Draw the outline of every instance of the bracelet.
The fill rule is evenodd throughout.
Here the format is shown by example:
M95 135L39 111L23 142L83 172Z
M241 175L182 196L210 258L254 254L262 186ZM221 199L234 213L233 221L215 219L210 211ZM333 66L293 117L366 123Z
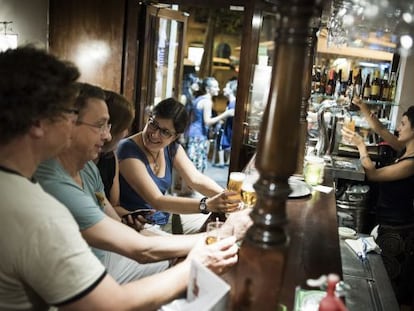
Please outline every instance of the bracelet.
M360 157L360 161L361 161L365 158L369 158L369 155L365 155Z

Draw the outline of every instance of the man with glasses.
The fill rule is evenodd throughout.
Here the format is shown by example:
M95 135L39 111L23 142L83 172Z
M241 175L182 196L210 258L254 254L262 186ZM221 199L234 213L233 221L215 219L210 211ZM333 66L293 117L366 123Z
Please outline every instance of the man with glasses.
M78 110L73 106L77 91L75 83L80 73L74 65L61 61L45 52L29 46L0 52L0 195L2 202L0 208L0 310L48 310L51 305L63 311L82 310L154 310L183 293L189 281L190 260L197 260L217 273L237 261L234 237L207 246L201 238L184 261L161 273L121 286L110 276L80 234L78 225L66 207L44 191L32 176L40 162L55 156L70 146L74 128L86 127L75 124ZM142 242L141 248L149 250L141 256L154 259L157 253L148 246L150 238L152 245L163 244L157 237L142 239L129 228L131 238L123 242L131 244L132 236ZM108 138L108 117L103 114L102 123L95 123L84 111L80 111L81 120L99 126L97 133ZM178 242L172 239L168 249L159 250L158 255L176 250ZM180 239L181 243L194 245L194 240ZM108 226L97 234L107 234ZM123 235L122 229L111 233Z
M87 84L81 84L79 96L76 101L76 107L80 112L73 131L71 146L63 151L54 159L43 162L36 173L36 177L46 191L50 193L69 208L79 225L83 236L98 257L107 269L109 274L120 283L125 283L166 270L169 266L169 259L177 257L186 256L199 238L198 236L156 236L148 237L138 233L129 227L121 223L119 217L105 196L103 184L97 168L93 161L101 152L105 142L111 140L108 110L105 101L105 94L101 88Z

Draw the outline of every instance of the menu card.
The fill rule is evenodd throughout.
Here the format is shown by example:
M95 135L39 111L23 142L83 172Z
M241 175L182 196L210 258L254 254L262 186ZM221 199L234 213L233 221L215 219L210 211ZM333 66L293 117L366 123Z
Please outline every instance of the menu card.
M159 311L223 311L227 310L227 305L229 297L230 287L229 285L213 272L196 261L191 261L190 280L187 290L186 298L178 299L160 308Z

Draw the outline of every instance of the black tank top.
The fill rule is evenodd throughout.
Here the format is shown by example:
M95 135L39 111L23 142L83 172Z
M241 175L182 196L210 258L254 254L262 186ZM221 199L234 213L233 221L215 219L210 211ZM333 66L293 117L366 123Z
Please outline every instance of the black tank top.
M112 187L115 174L116 165L114 153L110 151L110 153L102 155L101 155L97 164L103 183L105 192L105 194L108 200L110 199L110 191Z
M398 225L414 224L414 175L404 178L404 179L379 183L379 193L377 211L377 219L379 224ZM414 166L414 156L398 159L397 161L399 162L408 160L413 162Z

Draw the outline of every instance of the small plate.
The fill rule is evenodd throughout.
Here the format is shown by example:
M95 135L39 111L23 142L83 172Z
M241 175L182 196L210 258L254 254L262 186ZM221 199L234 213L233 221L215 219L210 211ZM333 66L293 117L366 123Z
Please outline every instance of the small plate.
M340 237L343 238L348 238L346 239L352 238L357 238L356 231L351 228L345 227L338 227L338 232Z

